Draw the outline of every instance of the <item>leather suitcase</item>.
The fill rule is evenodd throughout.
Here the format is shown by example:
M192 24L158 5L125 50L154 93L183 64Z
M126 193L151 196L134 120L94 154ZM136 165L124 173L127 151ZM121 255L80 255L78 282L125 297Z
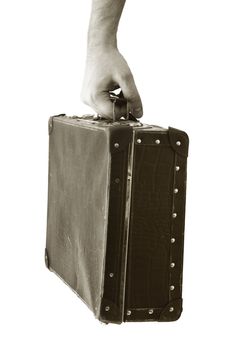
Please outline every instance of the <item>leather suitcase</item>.
M143 125L137 121L126 120L115 122L95 118L89 115L81 117L68 117L64 114L49 118L49 174L47 234L45 256L46 266L71 287L93 312L96 318L105 323L119 323L129 321L176 321L182 312L182 282L187 158L188 152L188 137L185 132L172 128L167 129L151 125Z

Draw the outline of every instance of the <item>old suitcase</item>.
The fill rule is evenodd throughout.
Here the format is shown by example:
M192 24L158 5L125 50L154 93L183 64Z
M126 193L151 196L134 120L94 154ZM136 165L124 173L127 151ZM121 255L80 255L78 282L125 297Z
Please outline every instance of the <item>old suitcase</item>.
M111 122L107 120L95 120L94 116L72 117L61 115L49 118L49 178L47 236L45 258L47 267L68 284L89 307L100 321L118 323L129 321L176 321L182 312L182 282L186 177L186 166L188 150L188 137L185 132L172 128L167 129L151 125L143 125L136 121L126 121Z

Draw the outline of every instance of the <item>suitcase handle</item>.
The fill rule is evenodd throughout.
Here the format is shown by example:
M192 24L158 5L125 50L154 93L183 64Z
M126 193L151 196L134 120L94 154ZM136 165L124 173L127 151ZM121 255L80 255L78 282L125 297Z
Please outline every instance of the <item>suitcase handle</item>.
M114 93L115 92L110 92L110 100L112 101L113 107L113 122L117 122L116 117L115 108L116 104L121 105L119 106L126 105L127 112L126 113L126 117L124 117L124 119L117 120L119 121L128 120L135 122L138 122L137 118L135 118L129 110L129 106L128 102L124 97L122 91L118 94ZM97 114L98 115L93 117L94 120L105 119L101 115Z
M113 118L113 122L117 121L116 120L116 118L115 107L117 103L120 105L125 105L126 103L126 120L130 120L136 122L138 122L137 118L135 118L129 110L129 106L128 102L124 97L122 90L118 95L116 94L112 91L111 93L110 91L110 100L112 101L113 107L113 112L112 110Z
M125 120L129 120L133 121L138 122L138 121L132 114L129 110L129 106L128 102L124 97L122 92L121 90L119 94L115 94L114 92L110 92L110 100L112 101L113 105L113 122L117 121L116 120L115 107L116 104L123 105L127 104L126 105L126 107L127 113L126 111L126 116Z

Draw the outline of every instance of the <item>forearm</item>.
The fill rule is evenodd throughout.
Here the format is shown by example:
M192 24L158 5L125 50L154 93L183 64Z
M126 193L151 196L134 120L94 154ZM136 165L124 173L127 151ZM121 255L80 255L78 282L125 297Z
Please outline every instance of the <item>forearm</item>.
M119 22L124 6L126 0L92 0L92 7L88 33L87 55L85 72L81 95L83 102L90 106L99 114L107 118L113 118L113 106L109 93L119 87L127 103L120 106L115 103L115 115L118 120L122 116L126 116L129 110L136 118L140 118L143 113L141 100L131 71L126 61L117 48L117 31Z
M99 46L107 48L117 48L117 31L119 22L125 2L125 0L92 0L92 8L89 26L88 35L88 50L92 49Z

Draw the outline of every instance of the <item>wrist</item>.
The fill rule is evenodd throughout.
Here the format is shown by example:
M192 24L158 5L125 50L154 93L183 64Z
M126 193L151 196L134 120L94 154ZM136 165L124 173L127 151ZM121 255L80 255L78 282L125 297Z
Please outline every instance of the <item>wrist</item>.
M88 51L90 50L101 49L105 51L106 50L112 50L117 49L117 38L116 33L115 31L111 31L107 29L103 28L99 29L97 28L93 31L91 27L89 29L87 47Z

